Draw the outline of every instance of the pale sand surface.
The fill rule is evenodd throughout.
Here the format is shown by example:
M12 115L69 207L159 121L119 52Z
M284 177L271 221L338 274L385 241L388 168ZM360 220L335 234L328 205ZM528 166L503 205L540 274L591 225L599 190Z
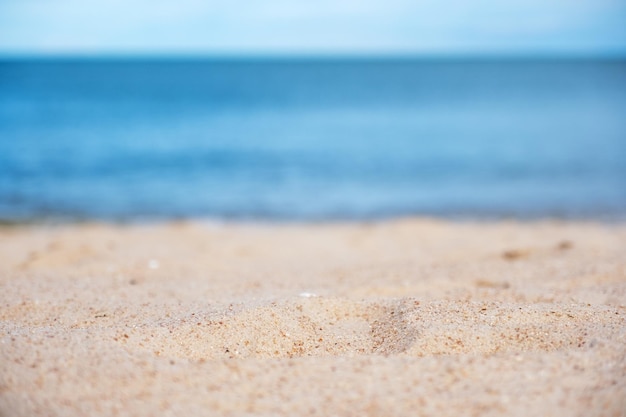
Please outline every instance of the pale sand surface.
M626 416L626 224L546 222L502 222L476 223L415 219L366 224L300 225L263 225L192 223L123 226L99 225L0 227L0 414L4 416L195 416L238 415L289 416L448 416L471 415L532 416Z

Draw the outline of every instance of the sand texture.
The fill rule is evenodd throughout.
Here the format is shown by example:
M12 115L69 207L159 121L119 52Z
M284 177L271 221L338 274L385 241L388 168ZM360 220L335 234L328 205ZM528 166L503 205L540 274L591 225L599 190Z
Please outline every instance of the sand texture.
M459 416L626 416L626 224L570 222L451 222L415 219L363 224L268 225L191 222L150 225L3 226L0 230L0 415L5 416Z

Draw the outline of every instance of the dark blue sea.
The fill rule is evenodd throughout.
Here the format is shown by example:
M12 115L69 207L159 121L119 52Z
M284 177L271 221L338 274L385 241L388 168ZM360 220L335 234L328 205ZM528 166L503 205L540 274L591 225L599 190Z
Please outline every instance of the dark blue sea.
M0 60L0 222L93 219L123 221L192 218L262 220L312 220L365 219L418 215L470 218L626 218L626 61L561 60L363 59L258 59L156 60L70 59Z

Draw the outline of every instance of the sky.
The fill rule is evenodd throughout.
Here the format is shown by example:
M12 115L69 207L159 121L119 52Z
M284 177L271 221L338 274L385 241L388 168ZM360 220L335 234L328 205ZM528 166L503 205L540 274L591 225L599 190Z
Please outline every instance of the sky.
M292 0L0 0L0 54L239 54L535 54L626 55L626 0Z

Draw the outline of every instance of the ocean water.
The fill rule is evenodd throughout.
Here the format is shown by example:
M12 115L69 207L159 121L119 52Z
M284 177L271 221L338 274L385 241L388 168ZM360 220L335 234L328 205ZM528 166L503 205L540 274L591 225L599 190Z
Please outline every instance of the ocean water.
M0 221L101 219L126 220L189 218L284 220L364 219L412 215L494 218L507 217L626 218L626 61L522 60L280 60L276 59L188 60L9 60L0 61Z

